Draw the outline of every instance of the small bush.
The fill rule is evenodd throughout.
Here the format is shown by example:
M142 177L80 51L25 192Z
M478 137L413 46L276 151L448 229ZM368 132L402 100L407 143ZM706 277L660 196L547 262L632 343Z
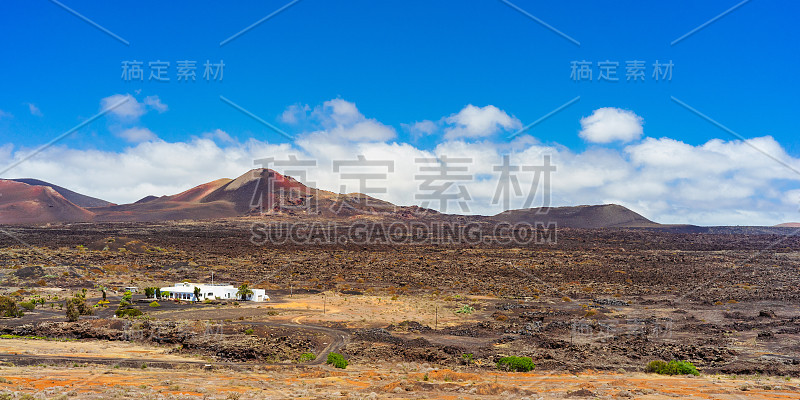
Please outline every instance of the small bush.
M17 304L13 298L5 296L0 296L0 316L14 318L20 317L24 314L18 309Z
M471 365L474 361L474 354L472 353L464 353L466 354L462 354L462 361L467 365Z
M307 362L315 360L315 355L311 353L302 353L298 359L299 364L300 363Z
M455 311L455 313L466 314L470 314L474 312L475 311L474 307L472 307L468 305L463 305L462 307Z
M660 360L650 361L646 367L647 372L665 375L700 375L700 373L692 363L685 361L680 361L674 360L667 362Z
M497 368L501 370L519 372L527 372L533 370L535 367L535 365L530 357L524 357L510 356L501 358L497 363Z
M154 301L149 304L150 307L160 307L160 304L156 301Z
M334 367L343 369L347 368L348 362L341 354L337 353L329 353L326 362L328 364L332 364Z
M245 330L245 334L248 335L252 335L254 332L255 331L251 328L249 328Z
M78 321L80 314L78 311L77 307L75 305L71 300L67 300L66 302L65 300L66 306L66 315L67 319L69 322L73 322Z
M32 301L28 301L26 302L20 302L19 305L23 308L30 311L31 309L32 311L35 307L35 303L31 302Z
M128 308L122 309L123 308L116 310L115 315L119 318L130 317L134 317L139 316L143 314L140 310L132 308Z
M73 298L68 300L68 301L73 303L79 315L93 315L94 312L92 308L86 301L85 292L75 294Z

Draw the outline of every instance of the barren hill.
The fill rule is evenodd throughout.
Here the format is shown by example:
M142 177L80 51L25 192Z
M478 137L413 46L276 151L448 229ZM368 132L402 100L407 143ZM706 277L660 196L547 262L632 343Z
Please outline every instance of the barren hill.
M611 204L604 205L585 205L570 207L564 207L538 208L511 210L495 215L493 219L514 223L524 222L529 223L555 221L559 227L572 228L653 228L662 226L621 205Z
M354 216L379 214L405 216L409 207L401 207L358 193L341 195L331 192L308 187L295 179L268 169L254 169L235 179L221 179L200 185L175 195L158 197L149 196L131 204L92 208L96 221L154 221L188 219L209 219L235 217L254 214L287 215L299 216L308 215L345 218Z
M67 200L80 207L104 207L114 205L113 203L100 199L84 195L56 185L43 181L35 179L10 179L13 181L24 183L33 186L41 186L50 187L60 194Z
M34 224L45 223L90 221L93 217L93 213L72 203L66 199L53 188L46 186L36 186L10 180L0 180L0 224Z

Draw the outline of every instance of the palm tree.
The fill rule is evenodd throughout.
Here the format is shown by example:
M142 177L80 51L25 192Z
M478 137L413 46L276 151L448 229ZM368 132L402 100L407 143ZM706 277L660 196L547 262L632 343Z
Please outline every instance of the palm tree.
M198 287L194 287L194 291L195 301L199 301L200 295L201 293L201 289Z
M241 285L238 289L237 295L242 299L240 300L245 300L248 295L252 295L254 293L253 292L249 287L247 283Z

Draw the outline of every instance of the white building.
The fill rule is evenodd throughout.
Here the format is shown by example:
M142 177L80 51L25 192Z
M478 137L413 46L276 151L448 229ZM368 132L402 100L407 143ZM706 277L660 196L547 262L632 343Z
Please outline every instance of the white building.
M202 284L198 283L180 282L171 287L164 287L160 288L162 298L196 301L200 301L208 299L212 300L217 299L224 300L228 299L241 300L237 294L238 288L228 284ZM267 301L271 298L266 294L264 289L259 289L251 288L252 294L248 295L244 300L260 302ZM195 298L195 288L200 288L200 293L199 298Z

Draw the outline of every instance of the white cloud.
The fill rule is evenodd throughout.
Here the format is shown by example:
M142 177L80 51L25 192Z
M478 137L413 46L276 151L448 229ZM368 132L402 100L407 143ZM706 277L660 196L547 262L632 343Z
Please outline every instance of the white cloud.
M43 116L43 113L41 111L35 104L31 103L27 103L27 104L29 108L29 112L34 116L39 116L39 117Z
M152 132L142 131L138 137L143 141L118 152L72 149L56 146L16 167L11 173L18 177L38 178L90 195L121 203L135 201L147 195L175 194L196 185L223 177L235 178L253 167L253 160L270 157L285 160L291 155L317 161L318 167L310 169L308 180L325 190L359 192L358 180L345 179L331 170L333 160L355 160L360 154L369 160L392 160L396 166L386 182L368 181L370 187L386 185L387 193L374 196L401 205L421 204L415 195L421 193L416 176L420 171L415 159L446 156L472 158L468 173L477 178L463 183L471 195L470 212L488 215L501 211L499 204L491 204L498 185L498 172L494 170L506 153L512 165L541 165L543 155L550 155L557 170L552 176L552 206L588 204L619 203L657 222L711 225L767 225L800 220L800 176L750 147L755 146L800 170L800 159L790 156L774 138L767 136L752 138L748 142L714 139L698 146L667 138L648 138L622 148L593 147L578 153L557 144L543 144L523 134L512 142L446 140L430 150L409 144L375 140L375 131L385 131L377 136L391 138L394 132L390 127L363 116L353 104L342 100L315 108L309 117L321 127L299 137L294 143L277 145L252 139L245 142L225 140L227 133L217 129L186 142L171 143L156 139ZM31 149L0 145L0 164L6 165L25 156ZM517 174L524 195L511 197L511 208L521 208L533 182L534 173ZM532 206L542 205L540 187ZM449 212L460 212L456 203L450 203Z
M0 110L0 119L5 118L12 118L13 116L11 113Z
M494 106L490 105L483 107L477 107L470 104L465 107L458 113L446 118L447 123L454 125L445 129L445 139L473 138L479 138L491 136L502 130L507 130L518 129L522 126L520 121Z
M147 128L139 127L134 127L125 129L115 134L129 142L137 143L146 141L150 141L158 139L157 135Z
M592 115L581 119L581 123L582 129L579 134L585 141L596 143L608 143L616 141L625 142L629 142L637 139L643 135L643 119L631 111L610 107L606 107L595 110Z
M109 114L126 119L137 119L143 115L146 111L145 107L129 94L123 95L120 93L101 99L101 108L104 110L114 107L109 112Z
M334 121L337 125L352 125L360 121L364 120L364 116L359 111L354 103L341 99L335 99L324 102L321 112L326 116Z
M226 132L220 129L216 129L216 130L209 132L203 134L202 137L213 140L218 141L225 143L232 143L236 141Z
M434 122L429 120L422 120L424 121L419 121L412 124L401 124L401 126L411 134L413 138L421 138L419 137L430 135L434 133L439 129L438 125Z
M282 114L280 118L281 122L288 124L296 124L302 120L305 120L308 112L310 111L310 107L307 105L301 105L297 104L288 107Z
M318 129L300 136L302 141L311 140L328 143L345 141L348 142L367 142L371 141L378 142L387 141L396 138L396 132L393 127L385 125L374 119L368 119L359 111L354 103L339 98L324 102L322 106L315 107L310 116L311 122ZM286 110L296 114L297 110L302 110L304 115L306 107L293 106Z
M147 106L161 113L165 112L169 109L167 105L163 103L157 95L149 96L145 98L143 103Z
M168 110L168 106L162 102L158 96L149 96L145 98L143 102L139 102L135 97L129 94L115 94L101 100L101 109L104 110L113 107L108 113L125 121L136 121L150 109L155 110L162 113Z

